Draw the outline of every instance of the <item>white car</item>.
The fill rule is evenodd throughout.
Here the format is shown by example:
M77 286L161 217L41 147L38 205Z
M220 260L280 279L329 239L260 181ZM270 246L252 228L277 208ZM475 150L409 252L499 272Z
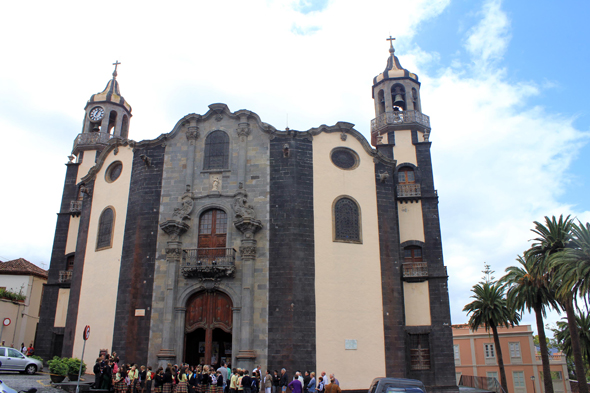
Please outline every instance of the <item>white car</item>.
M16 349L8 347L0 347L0 371L15 371L24 372L31 375L43 370L43 363L36 359L28 357L24 355Z

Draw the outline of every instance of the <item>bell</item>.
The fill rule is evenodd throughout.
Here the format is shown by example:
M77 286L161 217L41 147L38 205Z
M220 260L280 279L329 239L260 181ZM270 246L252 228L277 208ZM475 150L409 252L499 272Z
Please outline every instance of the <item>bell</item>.
M396 94L394 100L393 105L395 106L399 106L403 108L405 104L405 102L401 94Z

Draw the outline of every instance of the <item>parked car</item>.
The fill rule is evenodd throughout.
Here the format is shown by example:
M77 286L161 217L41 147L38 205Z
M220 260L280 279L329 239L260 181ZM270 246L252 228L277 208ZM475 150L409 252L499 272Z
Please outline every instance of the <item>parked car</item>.
M379 378L375 378L371 384L368 393L396 393L400 392L411 393L426 393L425 385L419 380L399 378L388 378L383 377Z
M15 371L24 372L31 375L43 370L43 363L36 359L28 357L24 355L16 349L8 347L0 347L0 370L5 371Z

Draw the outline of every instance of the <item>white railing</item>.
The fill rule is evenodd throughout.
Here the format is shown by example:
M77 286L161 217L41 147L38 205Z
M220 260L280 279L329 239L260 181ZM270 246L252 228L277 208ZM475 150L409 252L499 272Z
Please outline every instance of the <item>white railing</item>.
M78 146L89 145L104 144L104 145L108 144L109 140L115 137L111 134L102 132L89 132L87 133L82 133L77 136L74 142L73 149L74 151Z
M421 191L420 184L399 184L397 187L397 196L398 198L403 197L420 197L421 195Z
M394 112L386 112L380 115L376 118L371 121L371 131L379 131L389 125L396 125L416 123L430 128L430 121L428 116L418 111L398 111Z

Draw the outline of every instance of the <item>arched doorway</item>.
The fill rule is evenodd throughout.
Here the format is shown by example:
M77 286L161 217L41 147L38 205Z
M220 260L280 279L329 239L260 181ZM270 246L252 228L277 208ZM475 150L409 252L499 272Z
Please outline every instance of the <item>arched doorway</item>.
M232 351L232 302L228 295L218 291L203 291L193 294L188 300L186 306L185 329L185 346L184 361L191 365L206 364L218 367L224 361L230 362Z

